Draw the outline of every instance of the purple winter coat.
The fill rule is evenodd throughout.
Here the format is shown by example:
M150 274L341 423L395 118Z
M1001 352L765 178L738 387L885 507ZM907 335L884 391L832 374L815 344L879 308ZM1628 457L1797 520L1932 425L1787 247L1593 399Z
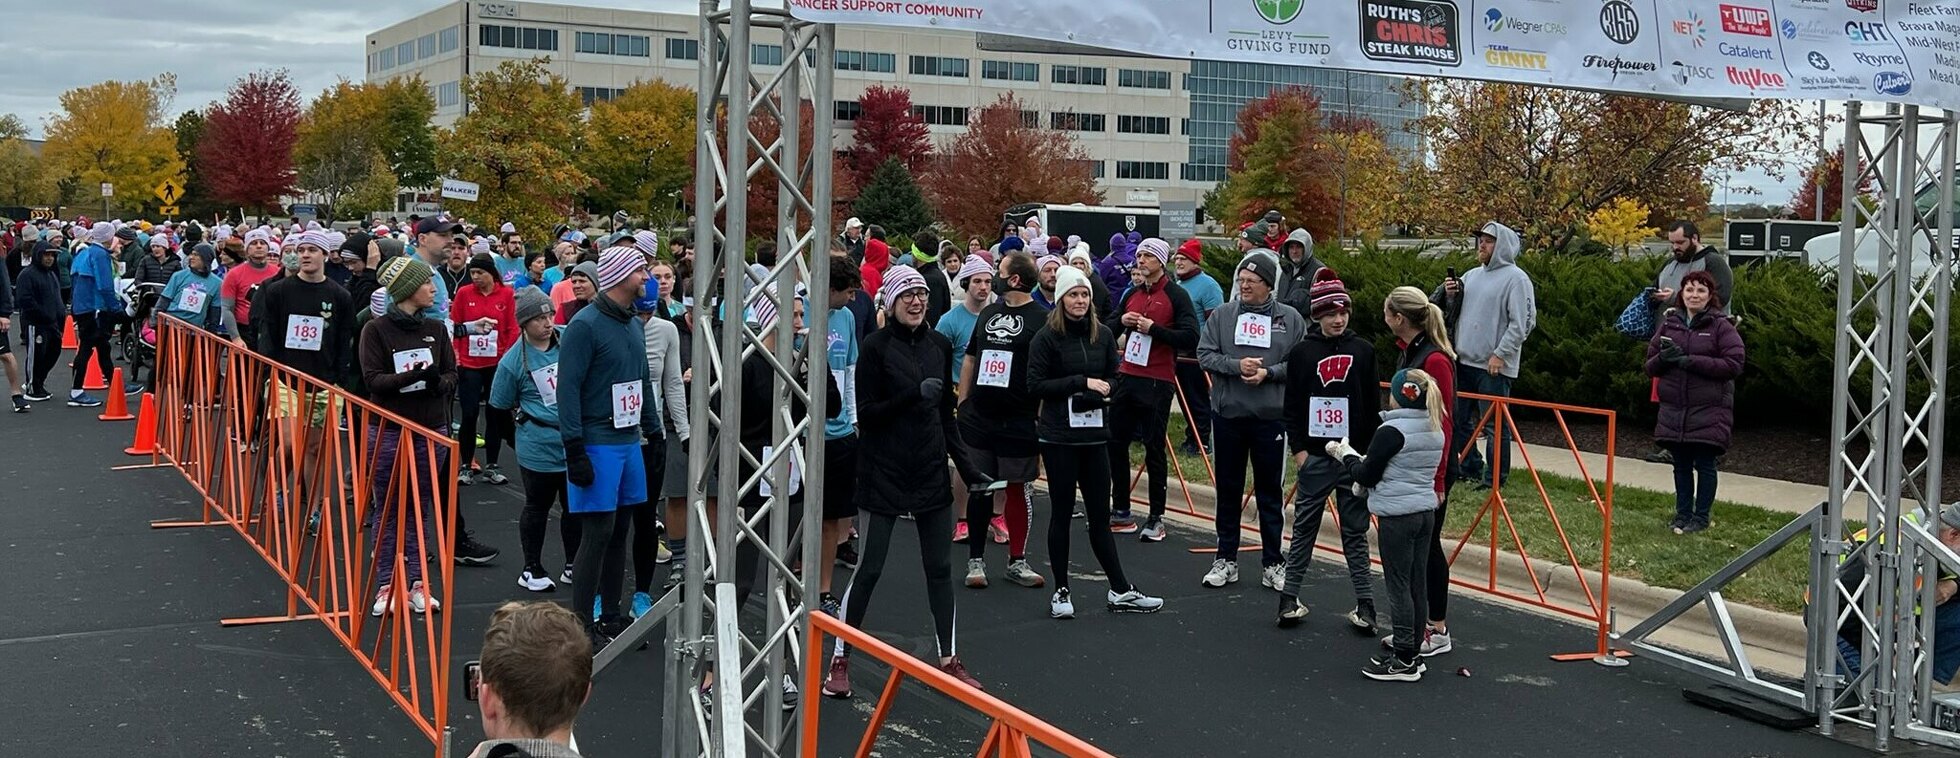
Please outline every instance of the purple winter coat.
M1721 308L1708 308L1688 322L1685 309L1671 308L1664 311L1646 354L1645 371L1659 380L1659 416L1655 431L1657 443L1684 442L1707 444L1725 452L1730 445L1733 422L1734 380L1743 370L1746 352L1740 334ZM1663 338L1671 339L1687 355L1687 362L1680 367L1660 359Z
M1110 252L1095 264L1098 273L1111 293L1118 293L1128 290L1132 284L1131 272L1136 261L1136 248L1123 234L1119 233L1110 238Z

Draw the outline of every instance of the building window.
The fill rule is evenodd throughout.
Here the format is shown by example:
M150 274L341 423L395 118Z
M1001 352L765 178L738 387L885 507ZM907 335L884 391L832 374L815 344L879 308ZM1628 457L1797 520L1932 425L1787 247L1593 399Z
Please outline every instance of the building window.
M1225 180L1225 167L1218 165L1198 165L1186 163L1181 168L1183 180L1198 182L1219 182Z
M1101 114L1094 114L1067 112L1050 112L1050 128L1058 130L1093 132L1105 132L1105 116Z
M461 98L459 82L447 82L437 85L436 89L435 98L439 108L445 108L459 106L461 102Z
M416 59L415 53L416 45L414 41L410 41L399 44L395 48L395 55L398 65L408 65L414 62Z
M991 80L1024 81L1033 82L1038 81L1039 64L984 60L982 67L982 78Z
M1105 178L1106 172L1106 162L1101 160L1087 160L1085 161L1078 161L1079 164L1086 164L1091 174L1092 178L1099 180Z
M588 87L581 86L575 88L585 106L589 108L598 102L608 102L624 95L625 90L620 88Z
M967 59L962 58L910 55L910 73L914 75L965 78L969 76Z
M579 53L601 54L640 57L649 57L649 38L645 36L588 32L575 32L575 51Z
M920 118L922 122L928 125L957 126L965 126L968 122L968 109L964 107L913 105L911 111L914 116Z
M665 58L671 60L699 60L699 44L697 40L685 38L668 38L664 40L665 46Z
M453 26L440 31L438 35L438 45L440 54L454 51L459 47L461 27Z
M783 61L783 47L779 45L754 43L751 47L751 65L781 66Z
M1129 161L1117 160L1116 165L1116 179L1153 180L1167 180L1169 176L1169 164L1164 162Z
M436 34L432 33L418 38L417 43L417 59L425 59L433 57L436 53L436 44L437 46Z
M557 30L486 24L480 27L479 42L480 46L529 50L558 51Z
M1040 127L1040 115L1039 111L1033 110L1020 110L1020 117L1022 128L1035 129Z
M1051 82L1057 84L1071 84L1093 86L1106 86L1106 69L1102 67L1090 67L1059 65L1053 65L1051 69Z
M844 50L837 50L835 53L834 70L884 73L895 73L895 54Z
M834 108L834 119L839 122L854 122L862 116L862 105L856 101L835 101Z
M378 55L379 63L379 70L385 70L393 68L396 64L394 47L388 47L381 50Z
M1146 134L1169 135L1169 117L1119 115L1117 132L1131 134Z
M1119 69L1119 76L1118 87L1125 88L1133 88L1167 90L1171 89L1170 78L1170 72L1164 71L1124 69Z

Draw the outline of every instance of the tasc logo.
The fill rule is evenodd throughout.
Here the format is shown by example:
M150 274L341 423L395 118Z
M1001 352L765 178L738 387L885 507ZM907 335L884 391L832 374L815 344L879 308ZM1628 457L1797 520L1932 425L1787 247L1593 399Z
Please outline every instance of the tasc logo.
M1726 66L1727 79L1732 83L1754 90L1780 90L1788 88L1785 79L1782 74L1753 67Z
M1771 13L1766 9L1722 3L1719 7L1719 15L1724 32L1749 36L1772 37L1774 33L1771 23Z
M1716 77L1711 67L1688 64L1676 59L1671 64L1673 80L1679 85L1688 85L1691 81L1702 80L1711 80Z

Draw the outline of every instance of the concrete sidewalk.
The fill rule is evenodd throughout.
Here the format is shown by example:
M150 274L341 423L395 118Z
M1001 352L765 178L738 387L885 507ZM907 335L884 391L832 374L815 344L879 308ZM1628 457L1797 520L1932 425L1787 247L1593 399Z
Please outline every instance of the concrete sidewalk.
M1722 472L1719 477L1718 500L1800 516L1828 498L1828 487ZM1514 451L1513 471L1522 469L1524 455L1528 455L1532 464L1540 471L1566 477L1582 478L1581 463L1585 474L1597 480L1606 476L1606 455L1594 453L1579 453L1577 462L1569 449L1525 443L1520 450ZM1630 487L1666 493L1674 492L1673 468L1668 464L1658 464L1635 458L1615 456L1613 478L1616 487ZM1863 497L1858 497L1855 507L1848 509L1848 514L1855 517L1863 515ZM1918 508L1918 501L1907 499L1906 506Z

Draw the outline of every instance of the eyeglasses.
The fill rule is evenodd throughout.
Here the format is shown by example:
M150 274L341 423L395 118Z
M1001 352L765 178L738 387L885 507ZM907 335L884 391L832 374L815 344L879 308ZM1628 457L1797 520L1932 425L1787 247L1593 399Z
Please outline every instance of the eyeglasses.
M927 291L923 290L912 290L900 294L896 296L895 301L911 301L913 300L922 301L927 299L928 295Z

